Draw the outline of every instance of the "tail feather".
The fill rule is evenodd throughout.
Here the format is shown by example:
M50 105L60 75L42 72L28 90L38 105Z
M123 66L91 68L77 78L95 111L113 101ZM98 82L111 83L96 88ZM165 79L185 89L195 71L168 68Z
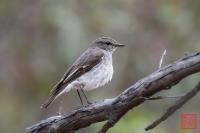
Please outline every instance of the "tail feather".
M67 88L64 88L65 86L56 85L55 90L54 88L50 95L50 97L46 100L44 104L42 104L40 108L43 109L41 108L46 108L58 97L65 92L67 93L68 92L72 89L71 87Z
M55 95L51 95L46 101L44 104L42 104L40 108L43 109L41 108L46 108L53 102L56 97Z

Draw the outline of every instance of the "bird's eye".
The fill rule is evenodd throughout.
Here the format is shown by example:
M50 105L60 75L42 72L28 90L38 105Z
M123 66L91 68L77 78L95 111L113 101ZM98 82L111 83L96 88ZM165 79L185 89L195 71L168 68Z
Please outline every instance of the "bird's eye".
M111 42L106 42L107 45L111 45Z

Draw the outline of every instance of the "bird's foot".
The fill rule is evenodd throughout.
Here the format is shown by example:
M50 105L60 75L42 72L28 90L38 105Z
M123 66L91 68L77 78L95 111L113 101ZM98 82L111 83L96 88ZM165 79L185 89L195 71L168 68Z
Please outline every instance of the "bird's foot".
M89 101L88 102L87 100L87 105L89 105L93 103Z

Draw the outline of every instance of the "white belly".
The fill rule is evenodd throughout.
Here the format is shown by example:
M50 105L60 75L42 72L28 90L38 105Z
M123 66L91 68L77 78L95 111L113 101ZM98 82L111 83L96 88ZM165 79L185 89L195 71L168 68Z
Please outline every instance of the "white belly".
M79 89L74 86L77 86L79 84L84 84L84 90L91 90L95 89L104 85L112 79L113 73L112 59L112 55L110 54L109 56L103 57L102 62L95 67L91 70L88 72L84 74L80 77L78 78L65 88L67 89L65 90L74 89Z
M95 89L104 85L112 79L113 72L113 68L112 64L101 64L99 65L91 70L91 71L85 74L76 80L80 83L86 84L85 85L83 89L86 90L91 90Z

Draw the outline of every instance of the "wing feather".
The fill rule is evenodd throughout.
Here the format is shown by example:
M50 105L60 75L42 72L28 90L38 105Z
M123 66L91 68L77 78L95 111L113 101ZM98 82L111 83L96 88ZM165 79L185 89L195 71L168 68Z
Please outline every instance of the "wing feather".
M53 101L58 94L63 91L64 88L70 83L76 79L84 74L84 73L89 71L101 62L104 54L103 52L98 50L92 49L87 49L74 63L67 71L63 76L63 77L54 87L51 91L51 93L49 99L41 106L47 108L49 104Z

